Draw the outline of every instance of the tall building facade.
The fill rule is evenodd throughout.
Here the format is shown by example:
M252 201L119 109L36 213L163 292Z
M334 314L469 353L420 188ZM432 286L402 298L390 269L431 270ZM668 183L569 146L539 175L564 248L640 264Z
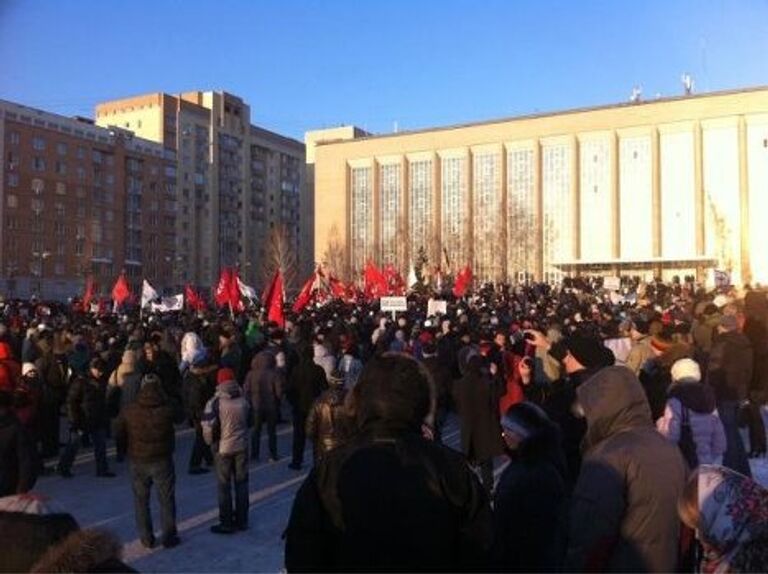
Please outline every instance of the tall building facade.
M96 124L121 126L176 152L178 156L178 212L176 224L177 250L175 266L181 279L202 286L210 286L216 281L221 267L238 266L246 282L264 285L264 271L268 258L264 253L270 230L285 228L290 244L296 248L295 258L300 262L311 258L310 246L301 242L301 226L310 223L300 219L300 206L306 195L304 172L304 147L302 143L251 125L249 107L241 98L225 92L196 92L173 95L157 93L102 103L96 106Z
M518 280L529 278L557 282L565 276L580 273L655 275L695 274L703 279L715 269L730 272L733 282L768 282L768 227L761 221L768 212L768 87L577 110L378 136L360 135L350 127L346 134L309 132L305 141L312 142L315 225L314 249L316 259L327 262L341 274L356 276L368 260L394 264L405 271L422 248L432 263L455 268L469 263L480 280Z
M176 258L174 233L176 216L176 153L154 142L137 137L131 131L114 127L96 127L91 120L69 118L5 101L0 101L0 242L0 291L11 297L39 296L44 298L65 299L81 293L87 276L92 276L100 293L107 295L118 273L124 271L136 285L144 276L162 285L170 285L173 279L168 263Z

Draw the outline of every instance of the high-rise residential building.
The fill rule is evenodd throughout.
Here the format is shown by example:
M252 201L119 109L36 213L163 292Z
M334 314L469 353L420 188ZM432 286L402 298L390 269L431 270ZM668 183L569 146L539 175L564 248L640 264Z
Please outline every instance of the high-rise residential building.
M10 297L28 297L34 294L46 298L64 299L81 294L87 276L92 275L99 293L108 294L116 277L123 270L136 286L144 276L160 285L171 285L174 279L172 262L176 256L174 238L176 211L176 153L154 142L136 136L131 131L115 127L97 127L89 119L64 117L10 102L0 101L0 291Z
M261 285L265 284L264 269L269 259L265 251L270 230L284 228L300 266L311 258L310 244L301 242L302 226L311 224L299 216L306 194L304 175L304 147L302 143L251 125L249 107L241 98L225 92L195 92L174 95L156 93L97 104L95 116L97 125L118 125L177 152L178 158L177 264L185 280L201 286L210 286L216 281L221 267L237 266L246 282Z
M768 226L762 222L768 210L768 87L639 102L375 136L360 136L350 127L343 133L310 132L315 214L314 257L328 262L339 274L357 275L367 260L395 264L405 271L421 248L428 254L431 264L456 268L470 263L480 280L517 280L529 277L556 282L569 274L586 273L670 276L695 274L702 279L716 269L729 272L734 283L768 282Z

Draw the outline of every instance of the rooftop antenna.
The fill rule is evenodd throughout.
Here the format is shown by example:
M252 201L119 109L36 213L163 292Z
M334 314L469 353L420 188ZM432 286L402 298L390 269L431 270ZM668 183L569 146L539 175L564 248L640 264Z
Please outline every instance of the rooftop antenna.
M639 86L634 86L631 93L630 98L630 102L633 103L637 103L641 101L642 93L642 88Z
M691 95L693 91L694 86L694 82L692 76L687 73L683 73L681 77L681 81L684 89L685 95Z

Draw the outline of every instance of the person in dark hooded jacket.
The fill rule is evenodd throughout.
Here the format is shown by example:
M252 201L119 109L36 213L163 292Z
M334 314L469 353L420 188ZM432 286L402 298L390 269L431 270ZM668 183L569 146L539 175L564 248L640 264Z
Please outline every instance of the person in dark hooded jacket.
M278 417L279 401L282 396L282 377L278 370L275 354L265 349L253 357L251 369L246 377L244 388L247 396L250 396L254 422L254 427L252 433L252 447L251 458L255 460L259 459L262 424L266 423L267 427L269 453L272 461L278 461L276 428Z
M501 421L506 452L511 460L501 475L494 496L494 543L492 551L492 569L502 572L558 572L565 555L567 535L567 471L557 426L549 420L544 411L534 403L522 402L511 406Z
M615 366L602 369L577 389L578 407L584 414L589 427L583 441L584 459L572 497L569 543L565 565L565 571L618 572L674 572L678 564L679 521L676 510L677 501L684 488L687 468L679 449L659 434L654 427L647 398L637 377L628 368Z
M35 454L32 446L28 440L27 434L17 419L12 409L12 395L4 390L0 390L0 497L27 492L34 484L36 479L35 466Z
M188 468L188 473L194 475L206 473L209 469L201 467L204 461L211 468L214 463L213 455L209 447L204 441L201 423L206 404L212 398L215 391L215 382L217 369L216 365L211 363L205 348L200 348L190 360L190 366L185 371L183 377L183 397L185 410L189 423L195 430L195 439L191 453Z
M434 404L432 384L426 371L412 358L385 354L370 361L365 367L354 391L356 423L359 431L353 440L329 453L310 473L296 495L286 533L285 562L288 572L329 571L478 571L486 568L492 535L491 512L484 490L459 453L424 438L420 431Z
M298 365L293 369L287 379L285 394L292 408L293 420L293 436L292 461L288 468L295 470L300 470L302 466L306 441L306 421L315 399L327 388L327 380L325 370L313 361L313 348L308 346L302 350Z

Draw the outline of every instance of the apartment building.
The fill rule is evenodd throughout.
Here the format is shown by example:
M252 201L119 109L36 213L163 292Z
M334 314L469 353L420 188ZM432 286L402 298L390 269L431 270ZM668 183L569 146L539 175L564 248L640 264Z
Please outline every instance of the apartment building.
M99 293L108 294L116 277L123 270L137 286L144 277L164 286L172 285L174 279L171 262L175 261L176 195L176 153L154 142L138 137L130 130L113 127L98 127L89 119L64 117L0 99L0 223L0 292L11 297L37 296L62 300L82 293L86 277L93 276Z
M155 141L178 154L178 211L176 225L178 251L176 264L186 279L200 286L210 286L216 281L221 267L238 266L246 282L260 286L265 285L264 268L268 259L265 250L270 229L285 228L300 266L311 260L311 245L301 241L303 227L312 222L301 218L301 206L306 200L304 169L304 147L302 143L250 124L250 107L240 97L224 92L196 91L174 95L156 93L101 103L96 107L95 120L98 125L116 125L136 132L139 136Z

